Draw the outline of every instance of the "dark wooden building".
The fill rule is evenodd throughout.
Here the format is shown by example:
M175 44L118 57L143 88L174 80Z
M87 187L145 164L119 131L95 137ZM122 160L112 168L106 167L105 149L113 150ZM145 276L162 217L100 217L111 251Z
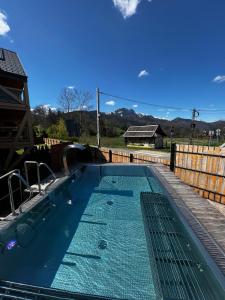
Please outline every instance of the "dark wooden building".
M124 134L123 136L125 139L125 144L128 145L133 145L149 147L156 148L158 149L163 147L163 139L166 135L161 128L160 125L148 125L144 126L130 126Z
M13 168L22 156L15 158L15 151L19 149L25 149L24 155L33 145L33 134L32 130L30 108L27 81L27 76L19 59L16 53L5 49L0 48L0 172Z

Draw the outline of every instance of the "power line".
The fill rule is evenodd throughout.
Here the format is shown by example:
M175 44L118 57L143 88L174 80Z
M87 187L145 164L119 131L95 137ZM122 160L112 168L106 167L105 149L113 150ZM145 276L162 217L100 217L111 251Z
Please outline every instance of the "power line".
M212 111L204 112L206 111L197 110L202 114L200 115L205 115L212 114L213 115L214 114L219 115L221 111L221 114L224 114L225 111L224 110Z
M225 112L225 109L198 109L198 111L204 112L208 113L206 112L210 113L215 112L215 113L220 112Z
M146 102L142 101L138 101L133 99L120 96L116 96L108 93L102 92L100 92L100 94L105 95L110 97L119 99L134 103L142 104L145 105L157 107L169 109L179 110L183 111L185 110L192 111L192 109L190 108L184 108L171 106L156 104Z
M118 99L124 100L129 102L141 104L150 106L163 108L176 110L185 111L193 111L193 109L192 108L188 108L163 105L158 104L150 103L143 101L136 100L134 99L121 96L114 95L104 92L100 91L99 93L103 95ZM217 112L225 112L225 109L210 109L198 108L200 109L196 109L200 112L216 113Z

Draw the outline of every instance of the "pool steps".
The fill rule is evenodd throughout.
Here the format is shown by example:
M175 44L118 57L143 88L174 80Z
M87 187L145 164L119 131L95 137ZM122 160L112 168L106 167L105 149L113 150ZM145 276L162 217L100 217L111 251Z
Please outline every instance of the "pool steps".
M40 187L41 191L46 191L46 189L47 189L49 185L53 183L53 180L51 179L49 180L45 180L40 183ZM30 186L33 193L34 194L38 194L39 192L39 186L38 184L34 184ZM55 178L54 183L58 181L60 179L56 179ZM23 190L26 192L29 192L29 190L27 189Z
M162 296L162 299L192 299L196 300L209 299L223 299L217 294L221 293L211 289L204 284L204 273L205 265L203 265L199 256L195 254L195 249L174 211L172 208L168 198L164 195L156 193L142 192L140 196L141 205L149 253L150 263L153 269L157 270L154 275L155 286Z

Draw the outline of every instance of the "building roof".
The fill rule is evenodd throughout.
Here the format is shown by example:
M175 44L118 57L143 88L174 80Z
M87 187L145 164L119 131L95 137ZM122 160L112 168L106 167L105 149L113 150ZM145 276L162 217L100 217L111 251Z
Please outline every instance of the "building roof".
M0 48L0 73L4 72L19 76L26 77L27 77L23 67L21 63L19 58L15 52L11 51L6 49Z
M145 126L130 126L124 134L123 137L141 137L141 138L145 137L147 138L155 136L157 134L164 136L166 136L166 135L161 128L160 125L147 125Z

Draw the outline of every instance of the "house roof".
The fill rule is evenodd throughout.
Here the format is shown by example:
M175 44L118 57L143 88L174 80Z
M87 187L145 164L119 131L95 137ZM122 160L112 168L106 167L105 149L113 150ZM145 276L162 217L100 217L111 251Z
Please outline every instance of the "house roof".
M27 77L23 67L21 63L19 58L15 52L11 51L6 49L0 48L0 73L8 73L14 75L25 77Z
M124 134L123 137L152 137L156 134L159 134L163 136L167 136L166 135L161 128L160 125L148 125L144 126L130 126Z

